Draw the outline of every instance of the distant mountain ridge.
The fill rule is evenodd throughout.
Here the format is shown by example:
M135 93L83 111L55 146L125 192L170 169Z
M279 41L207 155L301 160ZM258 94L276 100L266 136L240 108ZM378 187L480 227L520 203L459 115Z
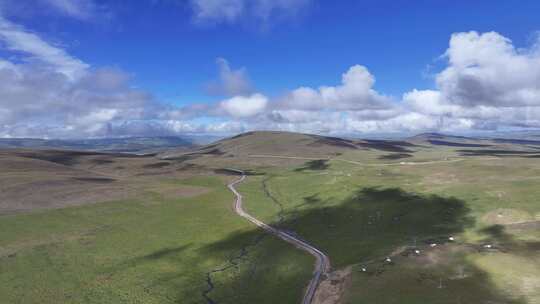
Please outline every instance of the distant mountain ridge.
M425 142L436 145L458 146L467 147L483 147L492 145L505 144L530 145L539 146L540 144L540 135L529 132L510 132L506 133L502 132L503 133L497 133L481 136L468 136L452 135L437 133L422 133L408 138L407 141L419 143L421 142Z
M433 132L430 132L426 133L421 133L414 136L408 138L408 140L426 140L443 139L447 139L468 140L477 140L480 138L470 136L452 135Z
M94 151L127 152L141 152L165 149L170 148L191 148L214 140L213 138L209 139L187 137L161 136L159 137L138 137L116 138L88 139L49 139L17 138L8 138L0 139L0 148L16 148L39 149L64 149L71 150Z
M187 151L198 153L220 152L225 153L232 151L256 154L266 151L297 152L320 154L325 156L353 149L369 149L407 154L412 147L428 145L457 147L480 148L494 146L514 145L540 147L540 133L534 132L502 132L490 134L455 135L432 132L422 133L414 136L397 139L359 139L351 137L343 138L318 135L276 131L251 131L226 138L215 136L192 135L176 136L146 136L114 138L80 139L46 139L24 138L0 138L0 149L41 149L141 153L158 153L169 151L168 155L175 154L174 150L181 154Z

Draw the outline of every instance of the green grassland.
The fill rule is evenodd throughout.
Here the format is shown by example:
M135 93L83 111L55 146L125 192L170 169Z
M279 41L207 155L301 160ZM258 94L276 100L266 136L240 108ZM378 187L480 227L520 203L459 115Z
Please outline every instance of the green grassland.
M253 238L264 234L253 229L250 224L238 219L231 211L232 196L225 187L225 182L217 177L196 176L188 179L157 181L148 195L133 200L112 202L25 214L0 217L0 303L204 303L203 291L208 290L205 273L228 264L229 258L239 254L240 250L253 242ZM247 303L253 300L268 299L274 290L283 290L279 296L291 303L301 297L303 282L309 279L311 260L287 245L270 237L266 237L247 255L251 259L259 259L260 265L246 264L233 271L213 274L213 279L216 289L208 295L216 301L223 302L225 298L232 303ZM209 187L211 191L198 197L164 200L160 195L160 188L168 187L171 183ZM251 284L237 290L244 280L237 278L236 274L248 273L256 265L267 275L251 277ZM230 235L244 235L231 241L223 242ZM267 286L262 292L252 286ZM269 253L280 252L277 256Z
M208 148L209 152L179 156L164 160L131 160L124 164L102 162L97 168L90 162L81 162L80 168L124 176L122 183L137 189L137 195L127 199L66 208L0 216L0 303L299 303L313 269L313 257L266 233L234 214L232 208L233 196L225 186L234 177L214 169L233 168L249 170L250 176L236 188L243 194L245 209L255 216L302 238L327 253L335 270L348 269L350 283L339 303L540 303L540 202L540 164L537 159L518 156L464 156L454 147L425 145L408 152L399 152L400 148L376 145L376 149L353 149L340 147L347 143L331 141L332 146L319 146L321 139L295 135L282 142L279 134L272 133L269 141L263 138L253 141L240 138ZM309 157L316 160L264 158L251 157L253 153ZM134 175L129 168L135 167L147 176ZM393 263L384 262L390 256Z
M491 159L471 158L459 162L422 165L370 166L354 166L338 161L311 162L291 170L267 170L265 176L254 176L239 189L252 198L246 200L247 210L267 221L275 221L277 213L283 215L281 226L296 233L328 253L336 270L352 266L353 282L344 303L482 303L491 301L499 303L538 303L540 299L540 230L538 222L540 212L538 178L540 174L540 164L534 161L517 158ZM280 204L265 205L255 194L266 191ZM421 249L422 255L406 254L413 248ZM394 264L386 265L382 259L392 255ZM440 244L434 250L427 245L433 242ZM448 236L454 236L457 242L447 242ZM422 155L422 161L430 159L429 155ZM492 244L493 249L483 248L487 244ZM426 262L424 254L430 257Z

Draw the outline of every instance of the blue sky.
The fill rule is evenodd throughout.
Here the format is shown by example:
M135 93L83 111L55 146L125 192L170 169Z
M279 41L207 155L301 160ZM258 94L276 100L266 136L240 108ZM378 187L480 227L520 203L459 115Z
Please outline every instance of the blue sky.
M491 1L313 1L301 15L292 20L284 20L266 25L256 20L238 21L233 24L195 25L188 1L132 1L129 5L108 1L103 2L111 11L105 20L97 16L89 22L66 19L63 15L22 16L18 19L29 28L67 45L69 52L78 58L97 66L116 66L135 75L136 84L168 100L181 103L193 98L207 100L203 85L216 75L215 58L224 57L235 66L246 66L252 79L262 91L273 94L302 85L316 86L337 83L342 72L354 64L366 65L377 78L377 89L395 95L400 95L412 88L431 88L434 82L425 76L428 66L438 64L437 59L447 48L451 33L475 30L480 32L495 31L511 38L519 47L530 43L531 35L540 28L537 14L540 10L539 1L521 1L517 7L513 1L501 1L497 4Z
M109 107L107 101L81 100L85 107L97 105L94 112L82 111L79 121L97 115L100 126L77 126L77 112L59 116L58 121L52 122L33 112L27 128L11 121L19 113L28 113L29 109L9 109L20 97L4 94L4 105L12 119L5 118L3 136L72 136L68 130L73 128L86 136L117 135L105 133L120 125L119 135L132 135L126 126L143 123L180 125L199 124L195 127L164 127L146 132L220 132L219 127L209 128L203 124L228 123L223 132L235 132L250 129L279 129L320 133L356 133L437 130L528 128L537 127L538 81L536 72L540 1L399 1L235 0L158 0L136 1L49 0L21 1L0 0L0 17L7 23L3 29L31 34L51 47L62 51L68 57L87 65L85 75L101 69L111 70L119 77L130 78L115 89L117 95L132 91L149 96L133 103L142 110L129 117L105 113L122 112L122 107ZM370 77L365 78L360 70L356 70L358 86L364 88L363 81L377 80L374 84L352 93L346 88L329 97L311 94L300 101L294 94L299 88L308 87L315 91L322 86L339 88L343 74L357 65L365 68ZM532 61L516 72L531 76L504 90L509 94L501 101L484 92L499 87L491 74L506 71L513 59ZM8 35L1 36L0 58L21 68L46 60L31 50L13 46ZM465 61L474 61L474 66L453 65L447 51L453 34L476 32L476 36L456 38L456 48L474 48ZM240 92L224 92L225 80L220 77L219 58L247 89ZM493 54L503 61L481 59L484 39ZM345 121L339 125L325 125L325 116ZM68 81L77 90L90 91L87 87ZM35 133L35 125L51 130L44 133ZM469 86L463 84L472 83L476 91L462 94ZM507 109L511 109L513 117L500 117ZM402 126L411 123L418 127L406 131ZM105 92L90 92L106 100ZM457 67L461 69L456 75L446 75ZM239 108L243 113L238 115L230 112ZM484 36L492 31L497 37ZM474 81L464 82L472 74ZM420 92L405 97L416 89Z

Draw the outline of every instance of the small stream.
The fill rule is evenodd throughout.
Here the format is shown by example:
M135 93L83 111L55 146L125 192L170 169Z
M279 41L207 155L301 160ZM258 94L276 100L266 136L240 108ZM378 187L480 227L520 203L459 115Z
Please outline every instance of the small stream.
M214 269L206 273L206 278L207 288L202 292L202 296L205 300L207 304L218 304L217 300L213 299L210 295L215 289L215 285L213 279L214 275L228 270L236 267L240 264L243 259L249 255L248 247L253 247L259 244L268 234L261 233L260 235L256 237L253 241L242 247L238 254L228 259L228 260L223 266Z
M271 199L274 204L278 206L279 210L277 214L278 222L277 221L277 226L281 226L284 221L284 208L282 204L277 198L272 195L268 188L267 182L270 180L270 177L267 177L262 180L262 184L265 195Z
M231 269L237 267L241 263L243 259L249 255L249 248L256 246L269 234L261 233L261 235L257 236L253 241L241 248L238 254L228 259L228 260L225 264L206 273L206 280L207 288L202 292L202 296L207 304L218 304L217 300L213 299L210 295L215 289L215 284L213 278L214 275ZM284 208L277 198L272 195L268 187L267 182L272 178L266 177L261 182L264 193L274 204L278 206L279 210L277 214L277 221L276 226L281 226L284 221ZM252 276L254 273L257 265L255 264L252 270Z

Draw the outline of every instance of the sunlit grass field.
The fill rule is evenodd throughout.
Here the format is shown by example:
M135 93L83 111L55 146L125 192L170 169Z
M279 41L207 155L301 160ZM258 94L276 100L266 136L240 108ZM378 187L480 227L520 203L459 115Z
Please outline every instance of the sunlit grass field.
M133 200L113 202L19 215L0 217L0 303L205 303L202 293L207 290L206 273L227 264L229 258L238 254L242 248L253 241L252 236L264 235L240 219L231 210L233 196L228 191L222 178L201 176L183 180L156 182L153 188L155 192ZM279 296L289 302L294 302L300 297L304 281L309 279L311 260L278 240L268 237L255 247L260 251L250 252L248 259L259 258L258 265L243 265L234 271L238 273L246 273L256 266L258 270L269 269L263 275L256 276L250 285L237 292L239 279L230 272L214 275L215 290L207 295L216 301L246 303L254 299L267 298L270 304L274 290L281 290ZM211 192L192 198L165 200L159 194L160 187L172 184L210 187ZM273 257L272 251L280 252L279 257ZM258 289L252 286L267 286ZM231 292L236 299L232 301Z

